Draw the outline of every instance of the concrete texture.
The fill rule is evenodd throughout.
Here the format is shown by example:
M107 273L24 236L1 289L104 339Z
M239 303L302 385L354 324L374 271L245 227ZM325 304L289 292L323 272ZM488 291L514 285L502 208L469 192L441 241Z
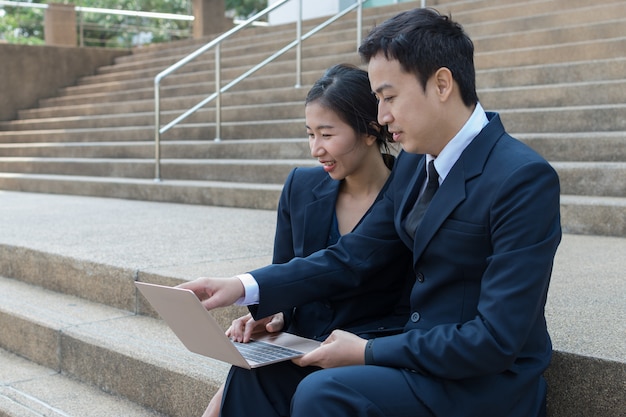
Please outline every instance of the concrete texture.
M0 62L0 89L3 93L0 97L0 120L9 120L16 117L18 110L36 106L38 99L55 95L60 88L74 84L78 77L95 73L96 68L111 64L116 57L129 54L129 50L116 50L97 48L73 48L49 46L37 46L0 44L0 54L3 58Z
M77 416L102 417L120 416L131 417L158 417L163 415L154 411L146 409L120 397L107 394L94 387L86 385L17 356L0 349L0 379L3 383L0 387L0 417L12 417L16 416L25 417L45 416L58 417Z

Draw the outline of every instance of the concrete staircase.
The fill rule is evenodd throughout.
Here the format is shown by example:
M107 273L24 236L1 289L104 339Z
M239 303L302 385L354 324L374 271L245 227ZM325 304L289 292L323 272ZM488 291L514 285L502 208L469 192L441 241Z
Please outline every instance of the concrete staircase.
M58 97L41 100L39 108L20 111L18 120L0 123L0 191L0 226L0 349L0 417L53 416L198 416L225 375L226 365L188 353L134 289L133 280L172 284L201 275L226 276L266 264L270 260L276 204L284 178L292 167L313 164L304 135L303 100L309 86L329 66L340 61L358 64L353 14L304 43L303 88L295 89L295 53L289 53L224 96L222 142L214 142L214 112L211 105L163 136L163 182L154 182L153 76L200 45L196 40L143 48L60 91ZM622 256L626 248L626 137L626 3L622 0L592 2L579 0L472 0L452 1L426 2L460 21L475 40L479 96L486 109L499 111L508 130L543 154L558 170L562 183L562 213L564 230L568 233L559 252L547 309L556 350L554 364L548 375L550 383L549 412L551 417L624 416L626 377L623 316L625 287ZM295 31L292 24L273 29L253 28L223 46L222 78L228 81L291 40ZM211 53L165 80L162 106L166 123L213 91L213 58ZM364 11L364 29L418 3L403 3ZM242 310L233 308L220 311L223 326Z
M295 88L295 51L291 51L224 95L222 143L214 143L214 108L210 105L164 135L162 173L164 182L154 183L154 96L153 79L158 72L199 46L198 40L138 49L132 55L118 58L115 65L100 68L97 75L80 78L75 86L62 89L57 97L41 100L39 108L20 111L18 120L0 123L0 189L256 208L274 209L283 180L293 166L315 164L308 154L303 125L303 99L309 86L327 67L337 62L357 62L354 15L350 15L303 43L303 88ZM625 5L623 1L543 0L435 2L442 11L450 11L466 28L475 41L479 95L485 108L500 111L507 130L533 146L553 162L562 179L564 228L568 232L626 236L625 186L626 163L626 64ZM162 90L163 123L167 122L214 91L213 53L209 53L165 79ZM223 45L222 80L229 81L288 42L294 34L293 24L271 29L253 28ZM410 3L365 10L365 29L401 10L417 5Z

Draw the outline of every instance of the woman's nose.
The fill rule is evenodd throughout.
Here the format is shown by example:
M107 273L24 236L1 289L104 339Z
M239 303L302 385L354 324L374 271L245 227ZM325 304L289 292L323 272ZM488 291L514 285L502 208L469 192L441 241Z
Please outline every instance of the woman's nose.
M323 145L322 147L320 141L318 138L314 138L309 140L310 149L312 157L318 157L324 154L324 150Z

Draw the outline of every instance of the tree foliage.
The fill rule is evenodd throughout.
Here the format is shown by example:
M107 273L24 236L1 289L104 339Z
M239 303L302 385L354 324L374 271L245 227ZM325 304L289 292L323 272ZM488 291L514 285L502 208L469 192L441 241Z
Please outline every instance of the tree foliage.
M127 47L143 43L141 39L151 42L163 42L191 36L191 21L158 19L95 13L79 13L77 17L79 36L85 46ZM12 43L43 44L44 34L43 30L44 10L36 8L5 6L3 12L0 8L0 39ZM192 14L191 0L74 0L21 0L33 3L44 3L61 2L78 6L108 9L130 10L188 15ZM226 9L234 16L246 18L266 7L268 0L224 0Z
M266 0L225 0L225 8L229 11L233 11L234 15L241 18L247 18L266 8L268 1Z
M17 43L34 45L43 44L44 34L43 27L44 9L5 6L3 10L0 10L0 40L12 43ZM38 3L41 1L32 1Z

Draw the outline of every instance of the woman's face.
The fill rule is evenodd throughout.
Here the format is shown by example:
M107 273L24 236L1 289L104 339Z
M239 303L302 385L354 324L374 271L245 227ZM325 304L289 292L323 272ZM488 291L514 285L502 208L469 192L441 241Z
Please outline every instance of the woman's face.
M361 137L333 111L321 105L316 100L305 105L306 127L312 156L318 160L323 166L325 171L334 179L341 180L353 174L362 168L365 160L364 156L370 147L365 139L365 134Z

